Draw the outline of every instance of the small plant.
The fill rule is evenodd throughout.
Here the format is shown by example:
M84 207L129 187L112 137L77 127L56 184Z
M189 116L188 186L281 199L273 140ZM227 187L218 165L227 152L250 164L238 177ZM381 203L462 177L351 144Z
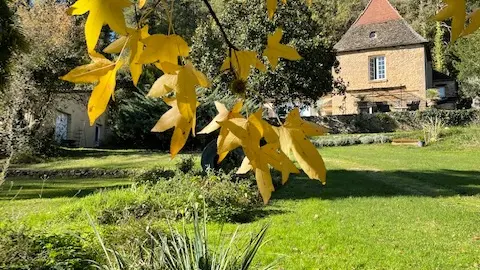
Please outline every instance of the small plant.
M238 229L228 238L223 241L217 249L212 249L209 245L207 226L207 218L205 212L202 219L198 213L198 204L194 211L193 228L193 233L189 233L184 221L183 229L180 231L170 226L169 231L165 234L151 233L147 227L148 238L144 241L136 241L135 245L129 251L119 252L114 249L107 249L100 235L92 222L95 232L104 251L106 264L94 263L98 269L111 270L129 269L174 270L219 269L235 269L245 270L250 269L253 265L253 260L262 246L269 225L264 225L257 234L249 237L248 241L244 241L239 235ZM271 269L273 264L263 268L264 269ZM255 269L263 269L256 266ZM246 244L241 245L242 242Z
M434 88L429 88L431 89L427 89L426 94L427 101L428 100L436 100L440 99L439 92L438 94L438 89Z
M195 160L193 155L188 155L180 160L176 165L176 168L180 171L186 174L186 173L191 172L195 165Z
M142 170L135 173L131 179L135 184L142 184L153 185L157 183L162 180L166 180L171 178L175 176L175 172L174 171L158 167L159 168L148 169Z
M34 232L27 229L0 229L0 269L88 269L91 263L88 261L95 258L95 252L88 248L84 247L81 239L77 236L62 234L45 234L41 232Z
M429 121L423 125L424 141L425 145L428 145L432 143L437 142L440 138L442 134L442 130L444 129L445 125L443 121L440 118L436 117L432 117L427 120Z

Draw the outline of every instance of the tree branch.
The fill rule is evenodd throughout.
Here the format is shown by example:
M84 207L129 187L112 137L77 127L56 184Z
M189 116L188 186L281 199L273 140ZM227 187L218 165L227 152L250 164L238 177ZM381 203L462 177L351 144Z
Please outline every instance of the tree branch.
M207 7L211 16L212 16L216 24L219 28L222 35L230 50L231 49L232 49L236 51L239 51L235 45L229 40L227 35L226 34L222 25L220 22L208 0L203 0L203 1Z

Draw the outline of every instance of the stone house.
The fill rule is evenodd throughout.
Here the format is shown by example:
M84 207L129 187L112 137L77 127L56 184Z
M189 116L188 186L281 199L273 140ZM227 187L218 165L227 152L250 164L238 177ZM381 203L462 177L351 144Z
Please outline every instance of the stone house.
M56 105L50 117L52 124L55 128L55 140L64 145L74 147L98 147L105 138L106 126L106 118L105 114L100 117L93 126L90 126L87 111L88 99L92 91L88 91L74 90L69 92L57 94L55 103Z
M337 51L337 58L340 64L340 71L336 76L342 79L346 84L346 94L326 96L321 99L321 115L336 115L425 109L427 105L427 89L436 88L440 99L438 103L438 107L454 109L457 93L457 86L455 80L442 73L433 70L431 57L427 45L428 41L417 33L401 16L395 8L386 0L371 0L360 16L334 47Z

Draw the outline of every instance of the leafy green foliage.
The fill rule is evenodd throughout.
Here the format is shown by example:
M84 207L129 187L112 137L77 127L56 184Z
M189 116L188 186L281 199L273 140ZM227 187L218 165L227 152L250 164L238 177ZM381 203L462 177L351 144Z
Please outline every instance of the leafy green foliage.
M167 180L159 181L155 185L137 186L131 189L110 193L106 192L100 195L105 200L111 195L117 197L117 203L103 208L98 218L99 222L104 224L123 223L130 219L151 218L157 218L178 219L183 217L192 218L192 211L195 204L206 204L208 215L210 219L223 222L228 221L243 222L255 218L251 213L260 207L259 195L251 179L237 179L233 182L232 178L236 178L233 173L227 174L222 172L216 173L211 172L204 175L181 174L177 172L175 176Z
M145 240L136 238L134 244L130 245L128 249L124 249L120 252L115 249L104 249L105 255L104 263L96 263L99 269L109 270L126 269L142 269L146 267L152 270L164 270L168 269L175 270L209 269L237 269L246 270L252 267L258 267L257 263L253 263L254 258L261 247L265 237L268 225L264 225L258 233L242 237L238 230L229 236L223 236L221 246L213 248L209 245L211 241L208 232L206 215L201 218L198 212L198 208L195 207L193 217L193 232L189 233L188 228L184 225L181 231L170 226L168 233L160 233L152 232L147 228L148 237ZM260 269L271 269L272 263L268 266ZM97 234L99 241L103 243L101 236Z
M0 268L5 269L35 269L44 270L51 269L87 269L91 263L87 260L95 259L96 255L94 251L84 246L80 238L74 235L60 234L47 234L21 229L0 229Z
M140 185L153 185L161 181L167 180L174 177L175 175L175 171L166 169L162 167L154 167L156 168L148 169L144 169L135 173L132 178L132 180L135 184Z
M469 36L461 39L456 42L454 46L454 52L456 59L454 62L454 66L458 73L458 79L460 83L460 88L461 92L464 96L469 98L473 98L480 95L480 67L476 64L480 60L480 56L478 53L478 49L480 45L480 33L477 32Z
M240 48L245 48L260 53L264 50L267 36L275 31L278 26L284 30L282 43L294 46L304 58L299 61L280 61L279 66L274 70L270 70L266 73L252 73L248 82L247 95L260 101L271 100L278 104L298 98L305 102L312 102L325 93L332 91L333 80L332 73L332 68L335 64L335 54L332 48L333 42L325 42L327 33L318 29L324 29L323 25L313 19L312 11L306 6L304 1L300 0L288 1L286 5L280 5L272 21L265 22L265 1L261 0L243 2L234 0L226 2L217 14L233 43ZM223 61L227 49L223 44L221 35L212 23L204 23L199 26L193 39L192 54L193 61L201 70L205 70L207 75L212 74L217 74ZM214 80L214 85L219 84L228 86L229 78L227 74L222 76L223 80Z
M185 174L191 172L192 172L193 169L195 165L195 160L193 155L189 155L187 156L182 158L176 165L177 170Z

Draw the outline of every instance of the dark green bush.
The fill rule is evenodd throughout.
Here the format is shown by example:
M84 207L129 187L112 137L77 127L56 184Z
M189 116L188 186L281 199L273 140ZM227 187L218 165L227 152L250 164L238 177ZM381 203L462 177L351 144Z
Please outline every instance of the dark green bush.
M140 185L123 191L105 192L101 194L103 200L108 200L108 196L117 196L115 205L102 209L97 219L102 224L122 223L132 219L149 218L163 218L175 220L184 217L190 218L193 207L197 204L206 204L209 218L216 221L243 222L252 219L251 213L256 210L262 205L257 188L251 178L242 178L221 172L208 172L204 174L195 175L179 173L174 177L164 181L160 181L153 185ZM127 194L120 195L122 192Z
M162 168L151 168L153 169L148 169L142 170L137 172L133 175L132 180L135 184L140 184L140 185L144 184L151 185L155 184L162 180L166 180L171 178L175 176L175 172L174 171Z
M176 165L177 170L182 171L180 172L186 173L191 172L195 165L195 160L193 155L189 155L187 156L182 158Z
M46 234L39 232L34 232L22 229L0 229L0 269L81 269L92 269L89 262L97 257L94 251L82 245L82 240L75 236L63 234Z

